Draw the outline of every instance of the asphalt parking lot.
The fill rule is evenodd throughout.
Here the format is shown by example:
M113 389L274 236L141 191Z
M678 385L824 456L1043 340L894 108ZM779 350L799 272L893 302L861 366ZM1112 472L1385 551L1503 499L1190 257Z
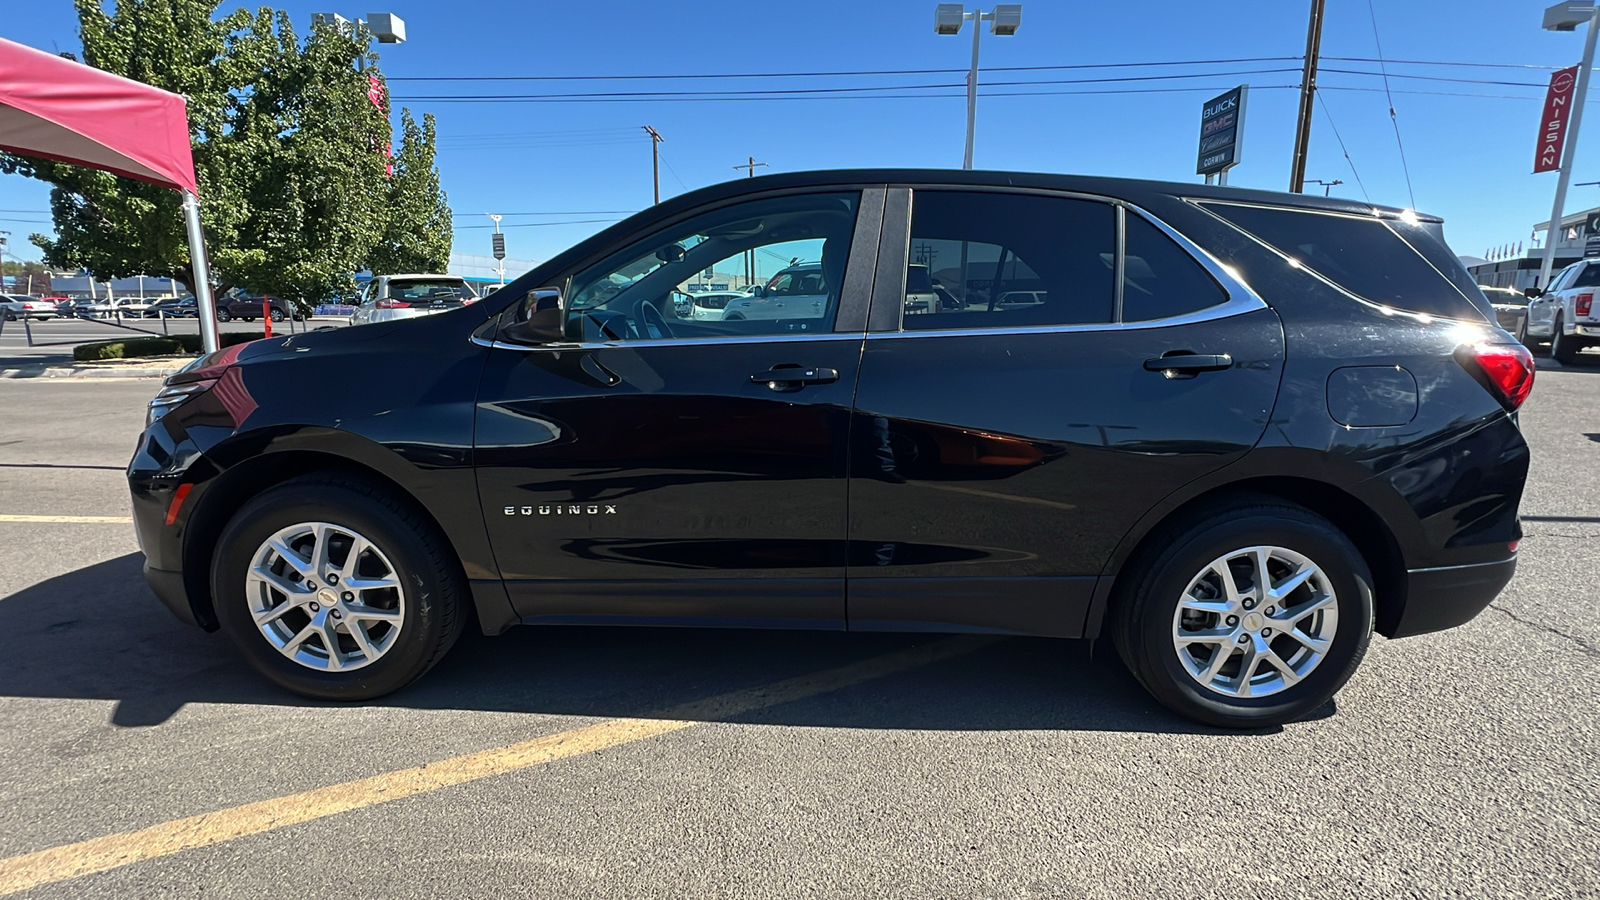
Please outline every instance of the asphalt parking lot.
M143 333L164 334L198 333L198 321L194 319L132 319L114 320L53 318L48 320L12 321L0 323L0 371L71 364L73 346L82 343L144 336ZM236 320L218 325L222 332L262 332L262 321L248 322ZM318 317L309 322L309 327L342 327L348 319L339 317ZM275 334L288 333L291 322L273 323ZM308 327L307 322L296 322L291 325L297 331Z
M1104 643L966 637L549 628L467 640L422 682L377 704L342 707L278 693L246 668L223 639L177 624L142 584L122 473L155 381L0 380L0 864L0 894L28 897L1103 897L1600 896L1600 566L1600 366L1544 370L1521 418L1534 453L1519 574L1489 611L1451 632L1398 641L1375 640L1364 665L1335 701L1305 721L1254 735L1213 731L1175 717L1145 697Z

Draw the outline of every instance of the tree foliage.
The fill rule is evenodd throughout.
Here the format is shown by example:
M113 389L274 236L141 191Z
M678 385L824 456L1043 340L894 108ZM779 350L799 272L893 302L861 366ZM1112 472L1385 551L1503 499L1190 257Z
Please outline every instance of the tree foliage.
M387 186L388 211L385 229L370 258L370 267L374 274L443 272L448 263L453 233L450 208L447 204L434 163L435 147L435 122L432 114L425 114L420 128L408 110L402 110L402 142L394 160L394 172Z
M412 141L409 127L401 155L412 154L395 171L431 193L426 216L413 197L397 204L395 180L388 175L391 132L387 106L369 99L369 73L357 70L358 60L376 60L367 39L318 24L302 41L286 14L266 7L216 16L219 0L120 0L109 14L98 0L75 0L87 64L186 95L208 250L219 284L310 302L350 288L351 274L367 266L377 246L415 246L441 265L449 253L449 213L432 167L432 122L428 119ZM177 192L96 170L24 156L0 155L0 169L50 181L56 236L31 235L51 266L88 269L97 277L170 276L192 289L192 274ZM404 228L437 227L442 213L444 255L438 257L436 235L400 237Z

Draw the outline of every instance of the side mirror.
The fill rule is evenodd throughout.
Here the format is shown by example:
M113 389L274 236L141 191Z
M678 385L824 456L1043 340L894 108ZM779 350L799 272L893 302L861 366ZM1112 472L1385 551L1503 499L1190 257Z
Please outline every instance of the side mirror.
M514 342L526 344L538 344L560 342L565 339L563 329L565 302L560 289L547 287L530 291L525 301L528 311L526 318L503 327L504 335Z
M1531 300L1532 299L1536 299L1544 295L1544 290L1536 287L1529 287L1524 290L1524 296Z
M755 286L750 293L750 297L762 297L764 294L764 288L760 286Z

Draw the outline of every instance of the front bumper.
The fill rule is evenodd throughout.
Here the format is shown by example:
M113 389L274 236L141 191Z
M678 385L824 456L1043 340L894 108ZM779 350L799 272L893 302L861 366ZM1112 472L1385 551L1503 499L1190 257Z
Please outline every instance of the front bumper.
M1408 571L1406 598L1403 608L1392 621L1379 623L1379 632L1390 638L1407 637L1449 629L1469 621L1485 609L1511 579L1517 566L1515 556L1495 562Z
M185 624L192 626L198 626L184 584L184 577L182 571L171 571L152 567L147 559L143 567L143 574L150 588L175 617Z

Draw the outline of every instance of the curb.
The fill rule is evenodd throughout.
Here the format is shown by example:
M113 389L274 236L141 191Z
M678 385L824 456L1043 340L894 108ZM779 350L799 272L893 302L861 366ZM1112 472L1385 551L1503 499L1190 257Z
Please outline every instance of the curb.
M179 371L178 366L157 368L149 367L94 367L78 366L64 367L43 367L15 368L0 370L0 379L30 379L34 378L57 379L78 377L109 378L165 378Z

